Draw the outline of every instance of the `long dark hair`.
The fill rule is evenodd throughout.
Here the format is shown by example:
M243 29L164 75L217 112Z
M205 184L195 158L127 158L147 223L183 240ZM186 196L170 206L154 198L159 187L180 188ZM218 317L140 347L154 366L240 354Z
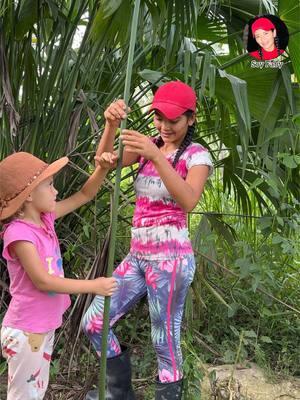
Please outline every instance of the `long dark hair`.
M192 139L195 131L195 123L192 124L194 125L188 126L188 128L186 134L184 138L176 152L174 159L172 163L173 168L175 169L180 157L191 143L192 143ZM164 144L164 142L161 136L158 136L158 138L156 138L154 143L155 143L158 148L162 147ZM140 166L137 172L137 175L141 172L149 160L144 160L142 164ZM194 114L194 112L190 110L189 110L182 114L186 116L189 118Z

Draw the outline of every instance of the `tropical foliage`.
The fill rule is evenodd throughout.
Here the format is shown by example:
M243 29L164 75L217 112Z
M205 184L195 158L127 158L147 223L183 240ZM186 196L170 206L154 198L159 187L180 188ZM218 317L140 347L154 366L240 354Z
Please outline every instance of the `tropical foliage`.
M299 5L296 0L263 1L211 0L142 0L131 88L129 125L148 134L154 133L147 107L151 100L153 89L162 82L171 79L180 79L194 86L199 98L196 141L209 148L215 163L215 174L209 183L201 203L189 218L190 226L198 261L197 275L187 303L185 336L187 360L193 360L189 348L203 361L234 362L240 335L244 330L241 359L251 358L274 369L299 374L299 330L299 221L299 175L300 153L299 133L300 119L299 106L300 46ZM2 158L13 151L24 150L50 161L66 154L72 159L69 168L56 178L60 196L64 197L78 189L92 168L95 149L103 128L103 111L108 104L123 94L133 5L133 0L25 0L19 1L3 0L0 6L0 116L0 154ZM110 174L95 201L59 222L57 228L61 240L67 276L93 276L105 267L114 173ZM244 28L249 18L262 13L276 13L286 24L290 33L289 47L282 57L283 68L251 68L251 61L244 48ZM70 369L82 365L83 372L90 355L84 350L86 344L78 331L80 318L91 298L82 296L76 300L64 327L59 333L57 348L59 362ZM136 346L136 362L145 376L154 367L147 352L143 359L137 355L149 338L149 325L143 305L120 324L120 335ZM134 170L128 168L122 174L116 263L127 253L134 198L133 185ZM1 314L5 311L10 297L4 289L1 299ZM2 287L8 283L5 268L1 268ZM186 373L190 375L192 370L187 362Z

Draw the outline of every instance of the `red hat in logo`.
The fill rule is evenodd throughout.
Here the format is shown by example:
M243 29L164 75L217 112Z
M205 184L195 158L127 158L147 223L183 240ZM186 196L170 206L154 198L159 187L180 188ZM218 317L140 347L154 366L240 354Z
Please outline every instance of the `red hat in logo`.
M274 24L267 18L263 17L261 18L259 18L253 23L251 27L252 33L254 36L255 31L259 29L262 29L268 31L274 29L276 29L275 28Z
M171 119L175 119L181 115L188 110L195 111L196 109L196 94L194 90L188 85L180 81L171 81L159 87L154 96L152 104L149 110L157 110L163 114L166 118Z

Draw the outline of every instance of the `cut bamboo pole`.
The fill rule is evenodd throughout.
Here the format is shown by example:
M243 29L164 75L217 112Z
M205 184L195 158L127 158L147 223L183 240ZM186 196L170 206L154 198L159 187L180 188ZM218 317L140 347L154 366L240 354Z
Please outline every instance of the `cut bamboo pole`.
M119 156L116 170L115 185L111 217L111 234L110 239L108 260L107 277L111 277L113 270L115 254L115 249L117 225L118 210L120 189L121 175L122 164L123 146L120 138L119 140L119 147L118 154ZM107 350L107 343L109 328L110 297L105 297L104 308L103 328L102 333L101 360L100 366L99 389L99 400L105 400L106 386L106 372ZM130 92L133 59L135 46L138 20L140 5L140 0L136 0L135 2L131 28L130 42L129 49L125 82L124 93L124 100L126 105L128 104ZM126 128L127 119L121 121L121 131Z

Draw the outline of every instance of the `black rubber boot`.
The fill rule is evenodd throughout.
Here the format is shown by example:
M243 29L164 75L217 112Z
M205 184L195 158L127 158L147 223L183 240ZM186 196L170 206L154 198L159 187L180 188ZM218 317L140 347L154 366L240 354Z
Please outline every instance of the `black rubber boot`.
M156 381L156 385L155 400L181 400L182 395L183 383L183 379L180 380L175 382L165 383L163 383L159 381Z
M107 375L106 379L107 385L106 400L135 400L135 396L133 390L131 382L131 368L129 350L122 346L122 353L115 357L107 359ZM96 389L88 392L86 396L86 400L99 400L98 394L100 392Z

